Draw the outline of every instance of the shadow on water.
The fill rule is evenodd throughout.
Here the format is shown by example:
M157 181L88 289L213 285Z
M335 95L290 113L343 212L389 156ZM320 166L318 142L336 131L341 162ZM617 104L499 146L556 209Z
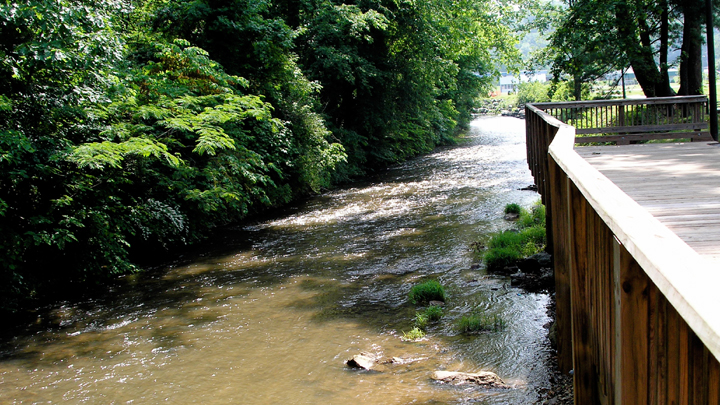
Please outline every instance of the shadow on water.
M508 280L469 268L473 260L468 244L508 225L498 218L507 202L532 203L538 195L516 190L531 183L524 158L522 122L511 118L492 118L475 121L469 142L419 158L393 168L373 182L333 191L255 225L226 229L200 252L190 253L165 268L127 278L126 283L102 298L53 308L39 315L37 322L4 342L0 356L0 402L12 398L20 403L47 400L153 403L164 399L187 404L204 398L205 403L342 403L349 397L364 398L363 403L528 403L534 400L538 388L548 382L543 362L550 356L545 333L547 294L528 294L508 286ZM402 342L400 336L411 328L416 308L407 302L410 287L427 278L436 278L447 287L449 298L442 321L429 327L427 340L414 343ZM453 389L432 384L428 377L434 369L493 370L517 387L501 392ZM383 373L351 373L343 367L343 360L362 350L392 356L407 356L424 360ZM457 319L474 311L501 316L508 321L505 330L467 336L456 331ZM206 392L214 392L215 401L207 401Z

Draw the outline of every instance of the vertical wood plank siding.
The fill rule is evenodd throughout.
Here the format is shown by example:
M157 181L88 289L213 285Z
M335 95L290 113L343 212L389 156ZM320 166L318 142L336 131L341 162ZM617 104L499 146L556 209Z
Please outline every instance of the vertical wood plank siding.
M557 308L556 313L559 365L563 372L574 370L575 403L584 405L601 404L665 404L720 405L720 364L717 359L717 346L708 347L703 341L716 341L714 336L707 336L713 328L702 328L703 340L689 325L699 323L690 310L682 309L688 322L675 307L682 308L683 297L669 298L653 280L659 280L657 275L640 265L646 261L639 245L626 246L623 242L632 244L626 235L618 235L622 219L610 217L599 208L604 203L588 197L586 189L578 184L578 177L594 173L568 173L566 168L574 164L562 160L575 158L568 153L558 160L549 150L554 140L569 133L574 134L574 128L529 104L526 108L527 149L528 163L548 213L548 245L554 260ZM661 119L647 116L649 110L638 104L636 113L624 109L628 106L605 105L597 120L618 119L621 123L628 114L639 118L641 123ZM583 113L564 105L552 114L560 117L575 116ZM674 291L662 283L664 291ZM703 110L702 106L695 106L695 112ZM556 108L544 104L544 109Z

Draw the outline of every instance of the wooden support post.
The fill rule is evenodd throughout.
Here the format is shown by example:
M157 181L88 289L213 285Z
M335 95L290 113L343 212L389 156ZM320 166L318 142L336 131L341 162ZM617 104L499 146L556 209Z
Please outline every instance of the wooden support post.
M588 234L593 231L588 227L587 219L589 207L584 197L574 184L570 183L569 190L569 205L572 209L570 224L572 245L571 258L571 290L574 385L574 404L594 405L598 404L597 385L597 375L593 357L591 343L593 330L591 324L591 309L589 305L588 249Z
M615 305L615 329L616 333L615 364L615 404L632 404L637 405L648 404L649 363L650 359L649 350L650 345L649 330L649 297L648 293L650 280L634 259L616 239L614 245Z
M569 238L570 214L568 203L568 196L569 179L551 157L549 157L549 189L550 195L548 208L551 215L552 220L547 221L548 227L551 231L553 260L555 281L556 318L556 334L559 370L563 373L568 373L573 369L571 301L570 290L570 252L571 242Z

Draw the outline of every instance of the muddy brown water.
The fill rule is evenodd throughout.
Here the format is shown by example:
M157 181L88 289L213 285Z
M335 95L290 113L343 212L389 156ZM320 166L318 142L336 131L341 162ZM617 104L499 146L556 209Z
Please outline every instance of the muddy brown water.
M204 251L153 273L135 277L103 299L62 305L42 314L38 322L52 326L22 331L6 343L0 356L0 403L36 404L350 404L530 404L537 399L539 390L549 385L549 346L546 335L548 294L530 294L510 286L507 278L485 274L483 268L472 270L473 256L468 244L509 226L501 217L505 203L516 202L528 206L538 199L537 193L517 190L532 183L525 159L524 121L505 117L476 118L465 143L398 165L374 182L327 193L290 210L282 217L227 231ZM429 327L425 341L403 342L402 333L411 329L416 308L406 300L411 286L427 278L439 279L449 296L442 321ZM493 371L514 387L504 391L440 385L429 379L434 370ZM508 323L503 331L464 336L455 330L458 318L473 311L500 316ZM360 372L347 369L343 362L359 352L417 360L409 364L388 366L383 372Z

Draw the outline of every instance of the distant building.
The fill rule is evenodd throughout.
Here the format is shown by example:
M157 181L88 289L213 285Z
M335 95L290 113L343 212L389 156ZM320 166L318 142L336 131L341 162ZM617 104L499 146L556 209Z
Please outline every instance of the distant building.
M502 73L500 80L500 92L503 94L511 94L517 92L517 87L519 83L534 82L539 82L543 83L548 81L548 75L547 71L540 71L532 73L527 72L525 73L521 73L518 77L508 73Z

